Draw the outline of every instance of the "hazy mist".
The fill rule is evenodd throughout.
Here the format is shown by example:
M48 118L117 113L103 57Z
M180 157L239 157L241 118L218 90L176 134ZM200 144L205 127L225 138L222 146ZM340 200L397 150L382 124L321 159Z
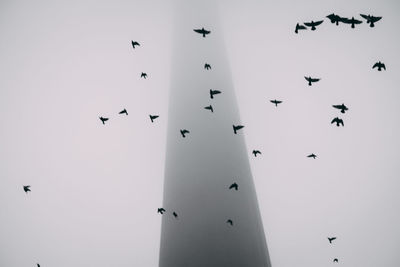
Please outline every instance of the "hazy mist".
M340 266L399 267L400 208L399 181L400 137L399 100L400 69L399 2L394 0L284 1L202 1L195 10L175 1L47 1L0 1L0 195L0 266L83 266L158 266L162 220L170 221L170 227L182 227L187 232L187 220L197 227L207 228L201 222L215 225L216 240L224 236L241 237L240 222L251 218L241 200L252 200L240 192L252 192L253 188L242 186L242 179L250 180L249 161L271 262L274 267L305 266L329 266L338 257ZM180 170L190 180L165 189L167 214L157 214L157 209L163 205L164 175L178 170L167 167L180 163L188 165ZM325 17L332 13L364 21L353 29L348 25L334 25ZM294 33L295 24L324 18L317 30ZM382 17L371 29L360 16L361 12ZM200 26L213 32L205 38L192 31ZM322 79L309 87L303 77L311 75ZM344 115L331 106L344 103L350 109ZM378 61L384 62L388 70L379 72L371 66ZM197 172L213 181L213 186L205 179L191 185ZM329 123L337 116L344 120L344 127L337 127ZM226 189L233 179L239 184L239 192ZM232 123L246 126L237 135L233 134ZM223 92L211 100L207 91L212 88ZM208 167L190 166L198 156ZM225 168L218 181L209 173ZM191 131L184 140L180 135L181 127ZM232 213L234 226L229 228L225 221ZM170 147L176 148L177 155L167 158ZM159 118L152 124L148 114L159 114ZM335 244L329 244L327 236L338 236ZM284 101L277 107L270 102L271 98ZM256 148L263 153L255 158L250 152ZM104 126L99 120L100 116L111 118ZM22 185L31 185L31 192L25 194ZM140 47L132 49L131 40L140 42ZM178 199L201 199L183 204ZM204 62L211 64L212 70L203 70ZM179 213L178 221L171 215L172 209ZM317 154L316 160L305 157L311 153ZM181 239L172 249L189 241ZM215 113L202 108L211 104ZM140 78L141 71L148 74L147 80ZM117 113L126 107L128 116ZM216 195L222 203L213 205ZM231 162L242 162L240 168ZM195 232L186 239L198 237ZM188 195L173 195L178 191ZM217 207L228 207L223 212ZM198 242L205 245L207 239Z

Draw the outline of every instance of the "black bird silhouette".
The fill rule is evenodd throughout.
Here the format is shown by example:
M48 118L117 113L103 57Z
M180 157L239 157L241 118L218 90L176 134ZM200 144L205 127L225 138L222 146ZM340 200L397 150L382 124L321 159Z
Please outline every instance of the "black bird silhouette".
M40 267L40 264L37 263L37 267Z
M334 108L342 110L341 111L341 113L346 113L344 112L348 110L348 108L343 104L339 105L333 105Z
M307 156L307 157L315 159L317 156L313 153Z
M32 186L29 185L25 185L27 186L23 186L23 191L24 189L25 193L27 193L31 191L30 188Z
M201 29L194 29L194 31L198 33L203 35L204 39L206 36L206 35L211 33L211 31L206 30L203 28Z
M238 188L238 184L235 182L229 186L229 190L230 189L234 188L237 192Z
M187 137L184 135L191 132L187 131L189 130L184 129L180 130L180 132L183 138Z
M233 127L234 134L237 134L237 131L240 129L244 128L244 126L240 125L235 126L234 124Z
M163 208L158 208L157 213L163 214L166 210Z
M128 113L126 109L123 110L118 113L120 114L124 114L128 115Z
M383 67L384 70L386 70L385 64L380 62L380 61L376 63L375 63L372 68L373 69L377 67L378 67L378 71L381 71Z
M103 122L101 123L105 124L105 122L109 120L109 118L99 117L99 119Z
M173 215L175 218L178 218L178 215L174 210Z
M146 79L147 77L147 73L142 72L140 77Z
M342 22L347 18L341 17L340 16L333 13L327 16L326 17L330 19L331 23L336 23L334 24L339 25L339 22Z
M253 153L256 158L257 156L257 154L263 154L258 150L253 150L252 153Z
M323 20L319 21L313 22L315 21L308 22L304 22L304 26L305 25L312 28L310 29L314 31L315 29L316 31L316 26L320 25L323 21Z
M336 257L333 261L333 262L338 263L338 259Z
M295 32L297 35L299 29L300 30L306 30L307 28L305 26L301 25L300 26L298 22L296 25Z
M230 219L229 219L225 222L228 223L232 226L233 226L233 221Z
M271 103L275 104L276 108L278 104L282 103L282 101L276 100L270 100Z
M152 124L154 120L160 116L158 115L150 115L148 116L150 117Z
M313 78L304 76L304 78L308 81L308 85L311 86L312 84L312 82L317 82L321 79L319 78Z
M210 105L203 108L209 110L212 112L213 112L213 108L212 105Z
M337 117L336 117L331 121L331 125L332 124L336 122L336 126L338 126L339 127L341 123L343 127L344 125L343 120Z
M360 16L367 20L366 23L368 24L369 22L370 26L370 27L374 27L375 26L374 23L380 20L383 17L377 17L369 15L360 14Z
M355 28L355 24L360 24L363 22L361 21L356 19L355 20L353 16L351 19L345 18L342 20L342 22L347 24L351 24L351 28Z
M135 46L140 46L140 45L137 41L133 41L132 39L131 44L132 42L132 46L135 50Z
M210 89L209 93L210 91L210 98L213 99L215 94L219 94L222 92L218 90L214 90Z
M211 68L210 64L206 63L205 62L204 68L208 70L211 69Z
M337 238L335 237L327 237L330 244L333 243L331 242Z

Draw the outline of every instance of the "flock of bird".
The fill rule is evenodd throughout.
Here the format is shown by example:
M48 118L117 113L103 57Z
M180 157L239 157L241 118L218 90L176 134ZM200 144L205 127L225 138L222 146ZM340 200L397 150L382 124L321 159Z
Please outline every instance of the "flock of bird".
M344 17L342 17L333 13L325 17L330 18L330 21L338 26L340 22L346 24L350 24L351 28L355 28L356 23L357 24L361 24L363 22L360 20L358 20L353 17L351 19ZM301 24L297 23L295 29L295 33L297 34L299 30L306 30L309 26L313 31L317 29L316 28L316 27L323 23L323 19L318 21L304 22L304 25L299 25ZM365 19L367 24L370 24L370 27L375 27L375 23L379 21L382 17L377 17L370 15L368 15L360 14L361 17Z
M134 49L138 46L140 46L140 43L136 41L131 40L131 44L133 49ZM100 116L99 118L103 125L110 119L107 117ZM155 122L153 121L159 117L159 115L151 115L150 113L149 117L152 123ZM147 73L141 71L140 78L147 79ZM118 113L119 114L123 114L128 115L128 113L126 109L124 108L123 110Z
M363 22L360 20L358 20L353 17L351 19L343 17L333 13L327 16L326 16L330 21L338 26L339 23L350 24L351 28L355 28L355 24L360 24ZM304 22L304 26L297 23L295 29L295 33L298 34L299 30L306 30L309 26L313 32L315 31L317 26L321 25L323 23L323 19L318 21ZM375 27L375 23L381 20L383 17L379 17L370 15L360 14L360 16L366 20L366 22L371 28ZM349 108L343 103L339 105L333 105L333 108L340 110L340 112L344 114ZM372 66L372 69L378 68L376 69L381 72L382 69L386 70L385 64L379 61ZM344 126L343 119L339 118L340 117L335 117L331 122L333 125L335 122L337 127ZM320 78L305 77L303 77L307 80L309 86L312 86L312 83L320 81ZM336 239L336 237L328 237L329 244L332 244L332 241ZM317 156L313 153L307 156L307 157L315 159ZM276 106L283 101L271 100ZM334 264L339 262L338 258L334 258L333 260Z
M358 20L353 17L349 19L333 13L327 16L333 24L339 25L339 22L346 24L351 24L351 28L355 28L356 23L361 25L362 21ZM304 25L296 24L295 31L297 35L299 30L306 30L309 26L313 32L316 28L316 27L322 24L323 20L318 21L304 22ZM383 17L377 17L370 15L359 14L362 18L366 19L366 23L370 25L370 27L374 27L376 22L380 20ZM343 103L339 105L332 105L333 108L340 110L341 113L345 113L349 108ZM310 76L304 76L310 87L312 84L321 80L320 78L313 78ZM374 64L372 68L378 68L378 71L386 70L385 64L379 61ZM194 32L201 34L204 38L212 31L203 29L194 29ZM343 119L336 117L331 122L331 124L336 123L336 126L344 125ZM211 99L214 99L215 95L221 94L221 91L209 89L209 94ZM242 125L232 125L234 134L237 134L237 131L245 127ZM180 135L184 138L191 132L186 129L180 129ZM238 191L239 185L235 182L228 187L228 189ZM284 101L274 99L269 101L277 107ZM99 118L102 124L105 125L109 118L101 116ZM30 185L23 185L24 192L27 193L31 191ZM150 115L149 116L151 123L160 116L158 115ZM140 45L140 43L132 40L131 43L133 49ZM157 213L163 214L167 211L162 207L157 209ZM205 70L212 70L211 65L205 62L204 67ZM253 150L252 153L256 158L258 154L263 154L258 150ZM129 114L125 108L117 114L123 114L127 116ZM212 112L214 112L212 105L210 105L203 108ZM148 75L144 72L141 72L140 78L146 79ZM226 223L233 226L233 219L227 219ZM178 215L176 211L172 211L172 215L178 220ZM313 153L307 156L314 159L318 156ZM328 237L329 243L336 239L336 237ZM333 262L337 263L339 259L335 258ZM41 267L40 266L37 262L37 267Z
M351 19L343 17L333 13L327 16L326 16L330 21L338 26L340 22L346 24L351 24L351 28L355 28L355 24L360 24L363 22L360 20L358 20L353 17ZM312 31L316 30L316 27L322 24L324 20L317 20L319 21L304 22L304 26L297 23L295 28L295 32L297 35L299 30L307 30L307 27L310 27ZM369 24L371 28L376 26L374 24L383 18L379 17L370 15L360 14L361 17L365 19L367 24ZM381 71L382 69L386 70L385 64L378 60L372 67L372 69L377 68L378 71ZM320 78L313 78L309 75L308 77L304 76L309 86L312 86L312 83L317 82L321 80ZM339 118L340 117L336 117L332 119L331 124L335 123L338 128L340 125L344 127L343 119ZM348 110L348 107L343 103L340 105L333 105L334 108L339 109L343 113ZM283 101L271 100L276 106ZM316 158L316 154L311 154L307 156L311 158Z

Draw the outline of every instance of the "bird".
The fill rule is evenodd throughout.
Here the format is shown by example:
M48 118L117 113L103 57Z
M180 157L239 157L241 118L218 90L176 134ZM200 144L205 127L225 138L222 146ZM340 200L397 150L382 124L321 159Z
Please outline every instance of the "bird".
M109 118L101 117L98 118L102 121L102 122L104 126L105 122L109 120Z
M320 25L323 21L324 20L320 20L320 21L313 22L315 21L308 22L304 22L304 26L305 25L312 28L310 29L314 31L315 29L316 31L316 26Z
M203 108L209 110L212 112L213 112L213 108L212 105L210 105Z
M207 70L211 69L211 65L207 63L205 63L204 68Z
M307 156L307 157L315 159L317 156L313 153Z
M233 125L233 128L234 134L237 134L237 132L240 128L241 129L245 127L241 125L235 125L237 126Z
M333 262L338 263L338 259L336 257L333 261Z
M333 243L331 242L337 238L335 237L327 237L330 244Z
M219 94L222 92L218 90L214 90L210 89L209 94L210 92L210 98L213 99L215 94Z
M135 46L140 46L140 45L137 41L133 41L132 39L131 43L133 48L135 49Z
M157 213L163 214L166 210L163 208L158 208Z
M149 115L150 118L152 123L153 123L155 119L159 117L159 115Z
M27 193L31 191L30 188L32 186L28 185L24 185L26 186L23 186L23 191L24 189L25 193Z
M233 226L233 221L230 219L229 219L225 222L228 223L232 226Z
M344 125L343 120L337 117L336 117L331 121L331 125L332 124L336 122L336 126L338 126L339 127L341 123L343 127Z
M346 113L344 112L348 110L348 108L343 104L339 105L332 105L334 108L342 110L341 111L341 113Z
M175 218L178 218L178 215L174 210L173 215Z
M305 30L308 28L303 25L301 25L298 23L296 24L295 33L298 34L298 30Z
M372 69L376 68L377 67L378 67L378 71L381 71L383 67L384 70L386 70L385 64L380 62L381 61L377 62L373 65Z
M147 77L147 73L142 72L140 77L146 79Z
M276 100L270 100L271 103L275 104L276 108L278 104L282 103L282 101Z
M182 130L180 130L180 132L183 138L187 137L184 135L191 132L187 131L189 130L184 129Z
M237 192L238 188L238 184L235 182L229 186L229 190L230 189L234 188Z
M336 15L333 13L327 16L326 17L330 19L331 23L336 23L334 24L339 25L339 22L344 22L342 21L347 18L342 17L338 16L340 15Z
M128 115L128 113L126 109L123 110L118 113L120 114L124 114Z
M367 20L366 23L368 24L369 22L370 26L370 27L374 27L375 26L374 23L380 20L383 17L377 17L369 15L360 14L360 16Z
M40 264L37 263L37 267L40 267Z
M206 36L206 35L211 33L211 31L207 30L206 31L203 27L202 29L193 29L194 31L198 33L203 35L204 39Z
M263 154L258 150L253 150L252 153L253 153L256 158L257 156L257 154Z
M351 28L355 28L355 24L360 24L363 22L361 21L356 19L355 20L353 16L351 19L345 18L342 20L342 22L347 24L351 24Z
M312 84L312 82L317 82L321 79L319 78L313 78L304 76L304 78L308 81L308 85L311 86Z

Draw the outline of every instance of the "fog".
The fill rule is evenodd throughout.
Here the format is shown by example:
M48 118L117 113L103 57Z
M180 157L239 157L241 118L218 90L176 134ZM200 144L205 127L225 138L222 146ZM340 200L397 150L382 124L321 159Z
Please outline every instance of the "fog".
M252 192L252 187L242 188L242 179L253 179L270 259L273 266L326 266L338 257L340 266L399 266L399 150L400 123L399 116L399 4L395 1L246 1L218 1L218 7L202 0L201 9L177 5L171 1L18 1L0 2L0 123L0 266L97 266L158 266L162 220L171 220L171 227L187 227L187 219L199 227L203 219L223 228L209 229L218 236L243 233L235 222L246 221L247 210L243 212L240 192ZM156 209L163 206L164 179L176 163L190 164L195 157L201 157L210 168L194 167L205 176L224 165L224 173L213 187L201 179L195 187L183 182L165 190L165 197L180 190L205 202L192 201L200 213L190 210L191 205L177 200L188 196L173 195L166 205L167 213L161 216ZM353 29L348 25L333 25L324 17L332 13L359 19L364 21ZM318 19L325 20L315 31L294 32L295 24ZM361 17L360 13L383 16L371 29ZM331 107L344 102L350 109L344 115ZM192 31L199 26L213 32L205 38ZM310 87L303 78L309 75L318 77L322 80ZM380 59L388 70L379 72L371 66ZM344 119L344 128L329 124L337 116ZM240 185L238 192L225 189L233 179ZM211 100L207 91L213 87L223 92ZM236 136L232 131L232 123L246 126ZM214 195L230 201L210 206ZM227 227L225 217L234 213L234 227ZM186 153L170 157L166 152L173 148ZM181 127L191 131L184 140L180 135ZM271 98L284 101L277 108L270 102ZM161 115L154 123L150 123L149 114ZM334 244L329 244L326 236L338 236ZM130 40L137 40L142 46L133 49ZM263 153L255 158L250 152L256 148ZM206 71L202 67L205 62L211 63L212 70ZM111 118L104 126L99 120L100 116ZM176 209L180 218L175 221L170 212ZM29 184L32 191L26 194L21 186ZM199 82L188 88L180 87L190 83L192 79ZM202 108L210 104L215 108L214 113ZM148 79L140 79L140 72L148 73ZM230 162L241 162L244 167L232 166ZM315 160L305 157L311 153L318 155ZM126 107L128 116L117 113ZM182 166L181 172L188 171L190 166ZM199 194L207 188L207 198ZM227 206L226 215L218 209ZM204 213L215 215L197 218Z

